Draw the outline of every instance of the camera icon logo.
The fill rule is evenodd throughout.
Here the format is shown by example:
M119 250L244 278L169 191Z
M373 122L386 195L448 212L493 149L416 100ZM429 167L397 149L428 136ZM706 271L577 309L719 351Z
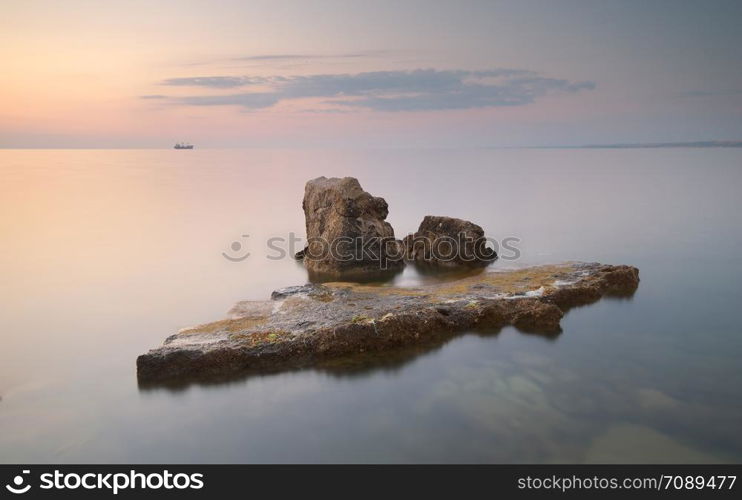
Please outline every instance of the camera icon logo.
M16 475L13 479L12 484L5 485L7 490L14 494L23 494L27 492L32 488L30 484L23 486L25 478L21 475ZM30 470L23 470L21 474L30 474Z
M243 248L243 242L236 240L231 243L230 247L230 253L222 252L222 256L226 259L232 262L240 262L244 260L251 255L249 251L242 252ZM244 240L250 236L247 234L243 234L242 237Z

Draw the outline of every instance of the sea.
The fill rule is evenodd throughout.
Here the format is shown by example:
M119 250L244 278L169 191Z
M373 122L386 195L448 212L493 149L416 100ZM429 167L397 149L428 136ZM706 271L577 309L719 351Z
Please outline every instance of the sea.
M742 149L736 148L572 149L321 149L69 150L0 150L0 463L610 463L741 462L742 454ZM638 266L642 283L631 298L609 298L567 312L558 337L524 334L510 327L492 333L463 333L442 344L358 358L332 366L239 377L228 382L185 384L179 387L139 387L135 359L181 328L221 319L236 301L268 298L273 289L308 282L306 270L290 257L305 237L302 199L305 181L320 176L356 176L365 190L388 201L389 220L399 238L416 230L424 215L444 215L470 220L482 226L495 245L508 242L488 271L574 260ZM390 279L400 287L449 278L424 274L411 267Z

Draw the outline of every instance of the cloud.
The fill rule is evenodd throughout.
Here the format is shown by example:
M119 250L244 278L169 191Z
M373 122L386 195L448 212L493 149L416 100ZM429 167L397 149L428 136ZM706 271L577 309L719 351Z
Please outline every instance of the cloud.
M361 52L334 54L311 54L307 53L299 54L270 54L243 56L232 58L235 61L276 61L289 60L310 59L314 60L323 59L353 59L369 57L376 57L389 54L390 51L384 50L370 50Z
M400 51L382 50L367 50L357 52L329 54L325 53L289 53L248 55L233 57L224 57L193 61L182 65L183 66L195 66L218 65L229 62L239 62L250 63L242 66L251 66L262 65L265 63L275 63L286 62L293 66L310 63L319 60L331 60L338 62L344 59L379 58L401 53Z
M742 90L691 90L681 94L682 97L703 97L726 96L733 96L742 94Z
M365 50L360 52L349 52L342 54L265 54L237 57L232 58L233 61L281 61L303 59L359 59L365 57L378 57L388 55L392 52L388 50Z
M315 58L320 56L313 56L309 54L274 54L272 55L259 55L236 57L231 60L238 61L263 61L282 60L305 59L314 57Z
M170 86L195 86L215 88L231 88L247 86L259 83L262 79L255 77L233 76L209 76L205 77L170 78L165 80L160 84Z
M595 88L595 83L586 81L573 81L546 77L529 70L501 68L481 71L420 69L407 71L384 71L353 74L333 74L255 77L245 76L222 76L175 78L163 80L162 85L224 89L261 86L260 91L204 96L198 95L175 98L181 104L204 106L236 105L251 109L267 108L285 100L308 98L323 98L324 103L341 108L360 108L378 111L414 111L445 110L527 105L544 96L556 93L574 93Z
M150 94L152 95L142 95L138 97L141 99L150 100L161 99L165 99L168 97L164 95L154 94Z
M227 95L209 96L189 96L176 98L176 101L182 104L197 106L210 106L233 105L241 106L248 109L257 109L266 108L274 105L279 101L279 97L274 93L259 93L248 93Z

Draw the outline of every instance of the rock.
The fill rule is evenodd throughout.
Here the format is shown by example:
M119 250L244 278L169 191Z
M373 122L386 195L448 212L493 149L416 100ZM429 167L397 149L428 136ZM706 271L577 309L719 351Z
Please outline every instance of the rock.
M638 270L634 267L578 263L570 263L500 272L485 272L461 279L411 288L336 282L284 288L273 293L271 300L238 302L230 312L231 318L183 330L167 338L163 346L152 350L137 359L138 380L142 386L187 384L192 381L211 382L250 372L261 372L310 366L332 358L343 358L363 352L383 351L438 342L459 332L476 329L495 330L510 324L522 331L554 335L559 333L561 317L570 307L597 300L605 294L627 295L635 291L639 283Z
M295 286L290 286L279 289L272 292L271 297L272 300L280 300L292 296L301 296L308 295L306 296L323 295L329 293L329 290L325 289L324 287L310 284L305 285Z
M403 241L406 258L420 264L450 267L487 265L497 258L496 252L487 247L483 229L479 226L471 222L456 218L437 216L425 216L416 233L408 235Z
M357 179L351 177L333 178L320 177L306 182L303 204L306 223L307 247L295 257L303 258L305 266L310 273L338 276L359 275L401 269L404 265L403 249L400 242L395 239L393 227L385 220L388 214L388 205L382 197L375 197L363 190Z

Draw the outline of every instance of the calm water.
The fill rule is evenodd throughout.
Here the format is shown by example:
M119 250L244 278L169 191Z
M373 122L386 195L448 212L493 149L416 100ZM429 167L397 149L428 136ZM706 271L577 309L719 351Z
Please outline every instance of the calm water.
M0 462L481 462L742 461L742 329L738 307L742 301L742 149L637 150L349 151L0 151ZM509 327L496 335L463 335L441 346L323 370L305 370L244 379L230 384L139 391L134 359L181 327L218 319L239 299L264 299L274 288L306 282L306 272L290 259L270 260L265 242L269 237L303 236L303 182L318 175L358 177L365 189L388 200L391 222L400 236L414 229L425 214L458 216L478 222L493 238L520 237L520 260L494 264L499 267L573 259L637 265L641 271L641 287L631 300L606 300L570 312L563 320L564 333L555 339L521 334ZM403 285L423 280L410 269L396 279ZM237 257L247 250L252 254L242 262L230 262L221 253ZM240 253L229 246L239 241Z

